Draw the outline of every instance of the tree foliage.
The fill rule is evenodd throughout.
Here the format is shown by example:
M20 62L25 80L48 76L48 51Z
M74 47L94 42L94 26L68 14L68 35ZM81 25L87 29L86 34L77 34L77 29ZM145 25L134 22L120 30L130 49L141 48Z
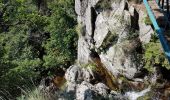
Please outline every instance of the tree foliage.
M0 0L0 84L0 90L5 90L9 91L14 96L20 93L17 92L18 88L16 87L21 87L30 84L32 78L34 82L41 78L44 71L50 72L49 68L50 69L56 69L61 66L66 68L69 64L73 63L76 56L77 35L75 29L76 22L74 10L74 0ZM5 95L3 94L0 93L0 95Z

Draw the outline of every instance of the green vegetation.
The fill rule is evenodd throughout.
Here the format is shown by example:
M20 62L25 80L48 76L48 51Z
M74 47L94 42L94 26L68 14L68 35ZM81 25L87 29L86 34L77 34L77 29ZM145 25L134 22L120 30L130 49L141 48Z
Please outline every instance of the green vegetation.
M55 100L59 98L59 96L60 92L63 92L61 91L57 91L57 93L51 93L51 92L46 90L45 92L45 90L43 91L39 88L35 87L35 89L34 90L30 89L32 90L26 89L28 90L22 90L23 94L15 100Z
M84 35L84 28L82 24L78 24L76 27L76 31L78 35L79 36Z
M31 80L35 82L35 84L39 82L40 79L50 73L55 74L52 70L62 67L68 67L72 63L73 63L76 57L77 34L75 30L76 21L75 17L74 8L74 0L0 0L0 84L0 91L7 91L10 93L6 94L0 93L0 96L8 96L8 94L11 94L11 99L21 93L20 92L18 87L27 87L31 82Z
M32 91L27 90L29 91L22 91L26 94L21 96L22 97L17 98L17 100L52 100L53 95L50 95L48 92L47 94L43 93L42 92L40 89L36 88L34 91L30 90ZM51 98L50 99L50 97L51 97Z
M114 0L102 0L98 2L95 8L98 9L103 9L104 10L112 8L111 7L111 3L109 2Z
M147 25L152 25L152 23L149 17L148 16L144 18L144 23Z
M97 69L97 64L93 63L90 63L86 65L85 68L88 68L95 72Z
M131 40L136 38L139 37L139 32L138 31L134 32L135 31L130 31L127 37L128 40Z
M150 72L154 71L153 70L153 66L157 66L156 65L164 67L168 69L170 69L169 63L162 49L162 47L156 36L157 35L152 35L152 40L149 42L151 43L149 43L144 46L145 50L144 58L145 62L145 68Z
M113 46L115 43L116 45L116 43L118 39L118 35L115 33L113 33L109 31L106 37L103 41L102 45L101 45L100 49L105 51L105 50L109 48L107 47Z

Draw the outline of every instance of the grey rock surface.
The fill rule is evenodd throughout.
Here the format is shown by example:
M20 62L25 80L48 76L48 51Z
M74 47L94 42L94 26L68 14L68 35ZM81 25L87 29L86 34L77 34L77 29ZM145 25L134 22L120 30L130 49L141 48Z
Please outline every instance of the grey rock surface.
M95 84L92 84L91 81L94 80L95 77L98 77L91 69L87 68L81 68L80 66L79 70L84 78L81 82L77 83L76 79L74 77L74 81L72 78L72 80L69 78L72 76L69 76L70 77L65 79L67 80L66 84L66 92L69 97L73 97L77 100L100 100L104 99L109 98L110 90L104 83L101 83L99 82ZM66 75L68 77L67 74L68 75L73 75L72 74L68 74L68 73L72 73L73 71L71 70L77 70L77 66L73 65L75 66L69 66L71 67L67 70Z
M94 96L94 86L87 82L83 81L77 88L76 95L76 99L79 100L93 100Z
M97 83L95 86L95 91L96 89L97 93L106 98L107 96L108 98L109 90L110 90L105 84L101 83Z
M147 17L146 13L145 15L143 11L139 11L139 17L140 15L139 20L139 26L140 28L139 33L140 33L139 37L141 41L141 42L145 43L149 43L151 39L152 34L154 34L154 32L151 26L152 25L146 25L144 22L144 18Z
M93 69L88 68L84 68L82 69L84 81L89 82L89 83L93 81L94 79L95 81L95 76L92 70Z
M98 9L95 6L102 2L102 0L76 0L75 3L76 3L75 8L78 15L78 23L84 26L84 32L79 36L78 47L78 62L84 65L89 63L92 59L91 55L95 50L99 56L104 66L114 75L122 75L130 79L134 78L136 74L140 73L140 69L142 68L142 60L139 55L141 50L139 48L141 47L142 43L147 43L150 41L153 31L150 26L145 25L143 21L142 22L143 18L138 16L144 16L143 12L138 11L125 0L110 2L111 9L106 9L102 8Z
M67 69L65 76L65 79L70 82L74 82L78 83L82 81L83 79L82 71L81 70L79 66L73 65L71 67Z

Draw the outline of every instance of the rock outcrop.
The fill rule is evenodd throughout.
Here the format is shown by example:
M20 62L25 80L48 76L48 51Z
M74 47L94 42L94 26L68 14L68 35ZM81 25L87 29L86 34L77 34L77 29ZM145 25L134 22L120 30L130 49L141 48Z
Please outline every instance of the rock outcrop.
M142 19L138 17L143 13L138 11L125 0L116 1L114 0L75 0L75 10L77 14L77 19L78 23L77 30L79 32L78 49L78 57L77 64L73 65L67 69L65 76L66 81L67 80L66 86L66 90L67 94L71 99L82 100L101 100L103 99L126 100L129 98L121 93L116 92L116 88L117 89L125 91L127 87L128 91L132 88L138 90L142 90L145 88L145 84L141 81L130 81L126 79L135 80L141 73L141 69L143 68L143 64L142 55L143 51L142 44L150 42L152 32L151 27L143 24ZM96 65L94 70L93 68L94 66L86 67L92 63ZM122 80L120 77L126 78ZM148 31L150 31L146 34L143 34Z
M93 79L100 77L99 74L97 74L92 70L85 68L80 68L80 66L74 65L73 65L66 71L65 78L67 80L66 84L66 88L65 92L64 92L66 96L63 98L68 98L71 100L108 100L127 100L131 98L127 97L129 96L122 93L123 90L126 93L133 90L137 91L137 90L141 91L145 88L144 83L136 81L136 82L129 81L121 79L118 79L122 82L118 82L117 85L119 85L119 86L118 90L120 91L113 90L106 85L106 83L101 80ZM104 78L103 80L105 80Z
M91 56L95 51L100 58L106 69L111 72L114 76L117 76L122 75L130 79L134 78L135 76L139 74L141 69L142 69L143 63L141 59L142 49L142 43L146 43L150 40L152 32L149 26L145 25L146 24L141 24L141 20L139 17L139 12L133 7L125 0L118 1L110 0L75 0L75 9L78 16L78 20L79 26L81 26L79 30L81 30L79 34L78 49L78 62L83 65L88 64L95 57L91 57ZM144 35L144 31L149 31L149 33L145 34ZM144 38L147 37L146 39Z
M110 89L104 84L99 82L100 83L93 84L92 80L94 80L94 74L92 70L83 68L80 69L80 66L78 66L74 65L70 67L67 71L65 75L65 77L67 81L66 87L67 86L66 90L69 95L71 94L72 96L69 97L76 97L73 99L80 100L93 100L97 98L99 99L99 100L103 98L107 98L109 97L108 94L110 93Z

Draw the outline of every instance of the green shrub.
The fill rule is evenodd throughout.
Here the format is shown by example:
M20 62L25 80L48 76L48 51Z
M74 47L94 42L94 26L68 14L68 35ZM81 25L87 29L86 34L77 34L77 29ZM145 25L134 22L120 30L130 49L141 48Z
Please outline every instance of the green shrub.
M153 67L156 65L162 66L163 67L167 67L165 68L170 69L169 63L162 49L162 47L160 43L161 42L151 42L149 43L144 46L145 50L144 57L145 63L145 67L148 71L152 72L153 71Z

